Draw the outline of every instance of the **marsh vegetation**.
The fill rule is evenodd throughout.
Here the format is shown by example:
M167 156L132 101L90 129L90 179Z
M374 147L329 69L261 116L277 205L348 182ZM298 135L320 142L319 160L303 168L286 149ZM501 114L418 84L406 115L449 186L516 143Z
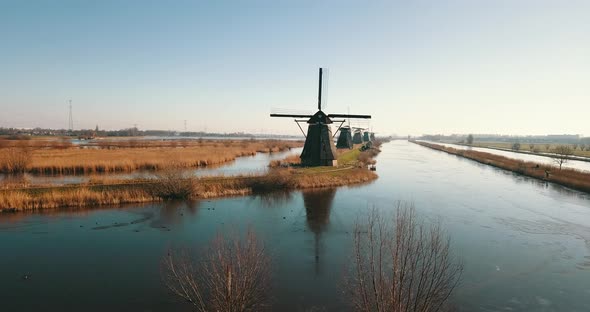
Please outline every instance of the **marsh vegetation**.
M132 172L140 170L147 170L156 171L171 167L194 168L222 164L234 160L238 157L266 153L282 151L303 146L301 141L255 140L173 140L166 141L156 140L124 140L99 142L81 146L65 145L60 141L52 141L31 139L8 144L0 144L0 170L5 173L26 172L45 175L78 174L110 173L117 172ZM20 160L26 155L26 163Z

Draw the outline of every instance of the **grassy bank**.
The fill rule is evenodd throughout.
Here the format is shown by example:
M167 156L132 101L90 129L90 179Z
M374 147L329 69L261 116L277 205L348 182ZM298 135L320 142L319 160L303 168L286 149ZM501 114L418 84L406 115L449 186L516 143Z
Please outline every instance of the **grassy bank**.
M152 179L118 180L107 178L77 185L34 187L17 187L0 190L0 211L30 211L66 207L96 207L129 203L153 202L174 199L197 199L267 193L277 191L290 191L300 189L335 187L369 182L377 178L376 174L366 169L366 164L374 162L372 158L379 153L379 148L374 148L362 152L353 149L341 152L339 159L346 160L341 167L274 167L265 175L225 177L208 177L196 178L181 167L163 169Z
M574 189L585 192L590 193L590 173L565 168L561 169L548 165L509 158L489 153L469 150L458 149L430 143L417 141L410 141L416 144L462 157L467 158L485 164L507 170L530 177L562 185Z
M520 143L519 148L520 149L514 152L521 152L537 154L541 155L544 153L550 153L554 152L557 147L562 146L566 146L570 147L572 152L572 156L574 156L590 158L590 146L586 146L585 144L560 144L538 143ZM513 143L509 142L474 142L471 146L475 147L488 148L513 151Z
M300 170L286 169L275 169L262 176L249 176L183 179L166 181L158 180L112 181L108 184L93 184L40 188L29 188L6 190L0 191L0 211L19 211L49 209L63 207L80 207L114 205L129 203L153 202L165 200L170 193L175 191L164 191L173 189L179 192L171 195L186 194L186 199L197 199L254 194L260 194L275 191L286 191L300 189L341 186L368 182L378 178L375 173L365 169L357 168L321 170L313 172L304 172Z
M355 144L352 149L337 149L337 159L338 167L366 167L366 166L374 163L373 159L380 151L381 141L374 141L371 148L361 151L364 144ZM278 160L274 160L268 165L272 168L300 166L301 162L299 155L292 155L284 159ZM307 169L316 170L318 169L323 170L320 166L315 168L309 168Z
M0 172L26 172L45 175L78 174L110 173L115 172L131 172L139 170L160 170L172 166L186 168L218 165L234 160L238 157L254 155L258 152L277 152L303 146L301 141L253 140L197 140L172 142L168 141L119 141L106 144L107 148L89 148L69 147L65 148L52 146L40 148L40 143L33 140L22 142L18 147L12 146L0 149ZM19 159L19 166L14 166L15 158Z

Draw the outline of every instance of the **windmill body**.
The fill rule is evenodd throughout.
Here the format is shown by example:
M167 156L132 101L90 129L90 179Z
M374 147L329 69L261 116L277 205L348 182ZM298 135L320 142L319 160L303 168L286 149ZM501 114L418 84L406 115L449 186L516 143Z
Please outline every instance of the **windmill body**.
M307 166L337 166L337 155L330 126L332 122L329 117L325 115L322 111L318 111L308 122L308 127L307 136L301 156L300 156L302 165Z
M314 115L294 114L271 114L270 117L301 118L307 118L308 129L307 134L304 133L306 140L301 156L300 156L302 165L307 166L337 166L337 155L332 133L330 126L333 122L332 118L350 118L371 119L370 115L331 114L326 114L322 109L326 107L326 99L327 81L323 75L328 73L326 69L320 68L319 73L318 110ZM296 118L295 122L299 122Z
M368 131L364 131L363 133L363 137L362 141L364 142L368 142L372 141L370 139L370 133Z
M362 131L360 129L356 129L354 132L353 139L353 144L362 144L363 142L362 135Z
M339 149L352 149L354 144L353 143L351 131L350 127L346 126L340 128L340 133L336 146Z

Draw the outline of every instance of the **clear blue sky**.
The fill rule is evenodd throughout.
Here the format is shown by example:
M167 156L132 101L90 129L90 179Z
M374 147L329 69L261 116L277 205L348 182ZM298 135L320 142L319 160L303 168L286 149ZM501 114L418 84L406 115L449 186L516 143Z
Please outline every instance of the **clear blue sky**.
M506 0L502 1L59 1L0 1L0 127L67 127L67 100L73 100L75 128L125 128L137 123L141 129L182 129L185 118L189 130L230 131L262 131L296 135L299 131L291 120L267 117L273 107L313 110L317 94L317 67L324 66L330 69L329 112L373 114L372 126L376 132L406 134L437 133L499 133L512 134L578 133L590 135L590 1Z

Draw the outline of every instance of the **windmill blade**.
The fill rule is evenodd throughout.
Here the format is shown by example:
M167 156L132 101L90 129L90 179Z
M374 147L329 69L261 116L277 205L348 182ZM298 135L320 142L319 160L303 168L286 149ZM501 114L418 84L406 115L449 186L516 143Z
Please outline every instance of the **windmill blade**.
M270 117L280 117L297 118L310 118L314 115L309 115L291 114L270 114Z
M318 110L322 110L326 108L327 108L328 93L328 89L329 71L327 68L320 68L319 71L319 83L318 106Z
M298 110L282 108L273 108L272 107L270 116L273 117L277 117L298 118L310 118L314 115L310 112L305 110Z
M371 119L371 115L361 115L343 114L328 114L328 117L333 118L341 118L358 119Z

